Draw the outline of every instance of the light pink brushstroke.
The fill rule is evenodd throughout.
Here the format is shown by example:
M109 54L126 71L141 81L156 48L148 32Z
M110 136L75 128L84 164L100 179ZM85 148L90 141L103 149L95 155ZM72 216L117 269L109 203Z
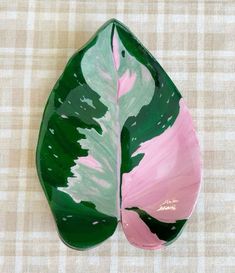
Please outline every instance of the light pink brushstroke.
M92 178L92 180L102 187L105 188L110 188L110 184L108 183L109 182L103 179L98 178L95 176L90 177Z
M112 40L113 46L113 53L114 63L117 71L119 69L120 63L119 47L118 39L116 33L114 33L113 38L113 42Z
M201 175L200 171L201 167L199 147L193 126L192 119L182 98L180 101L180 112L172 127L167 129L164 133L142 144L135 153L144 153L144 156L137 167L130 172L123 175L122 186L122 212L125 223L133 227L133 235L130 230L126 235L128 240L131 235L131 240L137 244L142 238L136 235L135 229L139 225L143 226L139 217L139 222L132 223L133 220L127 218L125 208L138 207L157 219L164 222L174 222L181 219L187 219L191 214L197 198L200 185L200 181ZM152 235L149 229L149 240ZM154 246L158 247L158 243ZM136 214L136 212L131 213Z
M101 170L101 165L93 156L89 155L85 157L80 157L77 162L78 163L94 169L102 171Z
M136 78L136 73L130 73L129 69L127 69L123 75L119 78L118 83L118 98L119 98L131 90L135 82Z
M118 80L117 91L117 97L119 98L124 95L131 90L135 82L136 78L136 73L134 72L130 72L128 68ZM113 54L114 64L117 72L120 66L120 59L119 48L119 44L116 32L115 30L113 37L113 42L112 40L113 48Z
M101 75L101 76L107 80L111 81L112 79L111 75L107 72L102 70L101 68L98 68Z

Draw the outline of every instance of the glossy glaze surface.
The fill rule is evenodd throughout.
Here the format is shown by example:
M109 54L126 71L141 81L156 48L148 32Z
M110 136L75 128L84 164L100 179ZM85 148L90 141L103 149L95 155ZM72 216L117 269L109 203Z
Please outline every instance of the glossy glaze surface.
M198 144L190 115L180 93L162 68L131 32L121 23L113 19L102 26L86 45L71 57L64 71L52 90L45 109L41 125L37 149L37 168L39 177L56 222L61 239L71 247L82 250L95 246L111 236L120 220L127 238L133 245L147 249L157 249L174 241L180 233L194 207L200 184L200 158Z

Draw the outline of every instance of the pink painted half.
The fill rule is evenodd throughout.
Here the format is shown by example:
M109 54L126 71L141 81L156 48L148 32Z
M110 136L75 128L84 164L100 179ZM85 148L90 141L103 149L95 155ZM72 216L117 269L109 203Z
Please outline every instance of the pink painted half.
M123 75L119 78L118 83L118 96L119 98L131 90L135 82L136 78L136 73L130 73L129 69L127 69Z
M128 211L124 208L138 207L157 219L164 222L174 222L181 219L187 219L191 214L196 201L200 185L201 171L201 167L199 147L193 125L192 119L182 98L180 101L180 110L177 118L172 127L170 127L162 134L142 144L133 155L144 152L144 156L137 167L130 172L123 175L122 186L122 222L124 230L128 240L137 245L147 247L143 243L143 238L137 235L136 230L143 228L143 224L147 227L140 218L136 219L129 215L137 213L133 211ZM150 236L145 235L146 242L151 249L155 243L155 248L158 248L161 244L153 240L151 231L148 230ZM126 225L132 227L133 231L124 229Z
M81 164L94 169L102 171L101 170L101 165L93 156L89 155L85 157L80 157L77 162L79 164Z

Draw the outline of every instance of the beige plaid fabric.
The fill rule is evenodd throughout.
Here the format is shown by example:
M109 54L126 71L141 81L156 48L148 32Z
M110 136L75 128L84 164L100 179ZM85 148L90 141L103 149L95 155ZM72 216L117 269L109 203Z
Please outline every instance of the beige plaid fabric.
M0 273L86 272L113 273L159 272L212 273L235 273L235 222L234 218L235 202L234 194L235 166L235 1L191 0L148 0L134 0L60 1L0 0ZM159 61L183 94L191 111L198 132L204 164L203 175L203 182L197 206L193 215L182 235L175 243L160 251L148 251L135 248L128 243L120 227L111 238L98 247L88 251L80 252L67 248L59 239L47 202L37 178L35 166L35 149L42 113L49 93L71 55L86 42L89 38L104 22L113 17L123 21L140 39Z

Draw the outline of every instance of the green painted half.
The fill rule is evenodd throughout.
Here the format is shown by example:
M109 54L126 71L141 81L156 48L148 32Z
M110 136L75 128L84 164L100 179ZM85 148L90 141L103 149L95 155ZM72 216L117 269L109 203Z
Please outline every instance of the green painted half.
M84 157L88 155L89 147L81 144L86 138L84 130L95 132L97 136L102 135L103 129L101 125L98 121L107 113L108 109L100 100L100 96L89 87L84 78L81 69L81 61L87 50L95 44L97 39L97 35L78 52L73 55L66 66L64 71L55 85L48 99L44 112L39 135L36 154L36 161L37 169L41 184L47 197L52 212L55 219L60 236L65 243L70 247L82 250L92 247L100 243L112 235L116 228L117 224L117 217L112 215L108 215L98 210L95 204L82 200L78 202L69 195L60 190L60 188L66 187L74 176L73 169L76 165L75 161L80 157Z

